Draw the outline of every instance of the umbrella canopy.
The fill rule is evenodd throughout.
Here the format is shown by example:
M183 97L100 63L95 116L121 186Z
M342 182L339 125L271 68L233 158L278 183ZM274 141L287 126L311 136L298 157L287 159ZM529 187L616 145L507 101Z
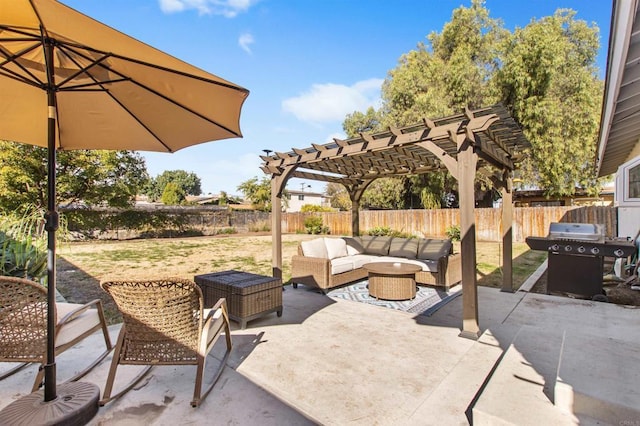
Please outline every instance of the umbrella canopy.
M55 321L53 310L55 299L55 233L58 225L55 186L56 150L89 149L131 150L174 152L187 146L220 139L241 137L239 122L241 108L249 92L243 88L164 53L86 16L54 0L0 0L0 139L48 147L48 210L46 227L48 231L48 284L49 288L48 363L45 367L44 402L56 401L54 333Z
M247 90L129 37L54 0L3 0L0 5L0 138L47 147L47 102L44 94L47 86L52 86L56 99L56 129L55 145L57 149L103 149L157 151L172 152L197 143L242 136L239 125L240 110L248 94ZM53 81L47 80L46 45L53 47Z

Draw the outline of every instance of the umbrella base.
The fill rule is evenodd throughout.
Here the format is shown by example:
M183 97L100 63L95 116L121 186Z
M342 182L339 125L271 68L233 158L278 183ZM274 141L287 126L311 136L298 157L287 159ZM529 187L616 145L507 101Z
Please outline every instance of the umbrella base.
M76 382L68 382L57 386L57 398L51 401L44 402L44 389L38 390L15 401L0 411L0 425L22 425L85 425L94 417L98 410L98 404L100 389L95 385L90 383Z

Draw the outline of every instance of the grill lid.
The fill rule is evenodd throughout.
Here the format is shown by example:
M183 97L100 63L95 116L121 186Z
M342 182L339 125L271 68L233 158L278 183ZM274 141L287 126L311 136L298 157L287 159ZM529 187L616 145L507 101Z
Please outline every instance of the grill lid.
M567 240L590 241L597 242L604 242L604 227L600 224L578 223L551 223L549 229L548 239Z

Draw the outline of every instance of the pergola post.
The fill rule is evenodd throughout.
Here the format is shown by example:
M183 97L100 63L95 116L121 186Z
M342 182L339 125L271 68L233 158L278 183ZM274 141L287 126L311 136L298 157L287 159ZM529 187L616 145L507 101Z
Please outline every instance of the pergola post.
M281 227L282 219L282 198L281 194L282 190L280 181L282 176L278 175L273 175L271 182L271 222L272 244L272 277L282 279L282 231Z
M476 273L475 193L474 182L478 158L466 135L456 135L459 148L457 160L458 166L458 175L460 208L462 275L463 319L462 331L459 336L476 340L480 337L480 332L478 314L478 298Z
M513 238L512 234L513 220L513 198L512 177L509 172L505 172L504 183L500 188L502 197L502 234L503 256L502 262L503 280L501 291L506 292L514 292L513 284L512 267Z
M351 225L352 233L351 231L352 236L359 236L360 234L359 223L359 199L355 200L352 199L351 212Z
M352 204L351 209L352 231L352 236L360 236L359 217L359 212L360 200L365 190L373 181L373 179L371 180L362 181L356 184L349 185L345 185L349 195Z

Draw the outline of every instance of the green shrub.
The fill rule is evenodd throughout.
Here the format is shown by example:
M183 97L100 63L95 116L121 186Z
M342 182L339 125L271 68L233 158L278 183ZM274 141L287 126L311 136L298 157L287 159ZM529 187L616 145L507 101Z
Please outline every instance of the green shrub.
M448 227L447 227L445 232L448 238L449 238L454 241L460 241L461 237L460 225L453 225Z
M332 212L335 210L331 208L318 205L309 204L305 204L301 206L300 212Z
M237 233L237 229L233 227L225 227L227 228L222 228L217 230L216 233L217 234L235 234Z
M308 234L329 234L329 228L323 225L322 217L318 216L309 216L304 219L304 225L305 229Z
M35 208L27 208L22 215L15 213L0 216L0 274L4 275L30 279L42 282L46 281L47 269L47 233L44 228L43 211ZM61 226L64 234L64 221L61 219Z
M261 220L263 221L257 221L249 224L248 229L251 232L267 232L271 231L271 225L270 221L266 220Z
M376 236L385 236L401 238L415 238L415 236L401 231L394 230L389 227L375 227L370 229L366 233L367 235Z

